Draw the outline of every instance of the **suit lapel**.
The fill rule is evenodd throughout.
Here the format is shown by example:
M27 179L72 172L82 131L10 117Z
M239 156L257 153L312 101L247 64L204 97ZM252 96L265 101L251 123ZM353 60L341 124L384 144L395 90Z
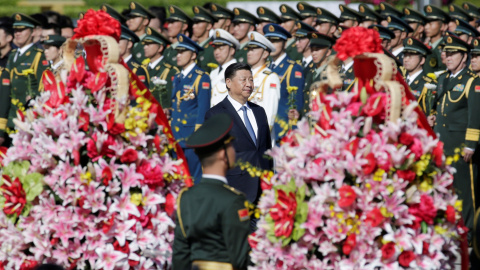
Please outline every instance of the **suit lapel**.
M228 110L233 116L235 124L240 127L240 128L245 134L245 135L253 145L254 143L249 134L247 129L246 128L244 123L238 114L238 113L228 99L228 97L226 97L223 102L223 104L226 110ZM257 142L258 140L258 135L257 137Z

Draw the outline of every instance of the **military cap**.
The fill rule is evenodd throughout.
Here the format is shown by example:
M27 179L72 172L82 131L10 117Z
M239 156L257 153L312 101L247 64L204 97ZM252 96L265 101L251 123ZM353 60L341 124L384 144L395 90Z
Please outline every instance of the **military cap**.
M458 35L465 34L469 36L478 37L480 34L476 29L476 28L471 25L466 21L460 19L456 19L455 21L457 25L457 26L454 32Z
M472 17L477 19L480 18L480 12L479 7L471 3L467 2L464 2L462 6L465 11Z
M418 23L424 25L426 24L426 17L421 13L413 9L409 8L404 8L403 15L403 20L408 23Z
M385 40L390 40L394 38L395 36L395 35L392 31L385 27L381 25L372 25L368 27L370 28L368 29L373 29L379 33L380 37L380 39Z
M405 22L405 21L395 16L387 16L388 27L390 31L397 30L401 30L399 31L410 33L408 32L413 32L413 30L409 25L409 24Z
M362 21L363 15L356 11L352 9L345 5L341 4L340 3L339 7L341 14L339 18L340 21L351 20L358 21L358 22Z
M186 144L187 147L196 149L196 151L209 149L211 151L219 150L224 146L228 144L234 139L229 133L233 126L233 121L229 115L224 113L214 115L208 119L187 139Z
M328 36L321 34L317 32L311 32L308 35L309 40L310 38L310 47L333 48L331 47L335 44L335 40L332 38Z
M236 38L231 34L229 32L222 29L216 29L214 33L213 42L211 43L215 46L227 45L233 47L234 49L238 49L240 48L240 44Z
M170 5L169 7L169 11L170 15L167 19L167 21L171 22L174 21L179 21L184 23L191 24L192 20L183 10L178 7L174 5Z
M298 3L297 4L297 8L299 12L301 17L304 18L313 17L317 16L316 9L317 8L305 2L300 2Z
M234 8L234 15L233 22L236 23L249 23L253 25L257 24L258 23L258 19L252 14L245 10L240 8Z
M473 18L462 8L454 4L450 4L449 7L449 14L451 18L464 20L467 21L471 21Z
M338 33L341 35L343 32L344 31L350 28L351 27L343 26L338 26L337 29Z
M211 4L210 9L213 15L220 19L232 19L234 16L234 12L224 7L217 4Z
M45 45L49 45L53 46L58 47L62 46L66 40L66 38L59 35L48 35L40 42Z
M275 48L273 44L265 37L261 34L255 31L252 31L248 33L249 42L247 43L247 47L251 48L255 48L259 47L271 52L275 52Z
M282 4L279 9L280 9L281 14L281 18L286 21L293 20L301 20L303 19L302 16L291 7L285 4Z
M139 37L132 31L127 27L125 25L121 25L121 34L120 39L124 39L130 41L134 43L136 43L140 41Z
M118 21L122 24L125 24L127 18L121 14L111 6L105 3L103 4L102 4L100 8L105 12L109 14L110 16Z
M192 8L193 14L194 12L193 22L203 22L212 23L212 24L217 21L219 21L217 19L211 12L204 8L200 6L195 6Z
M380 14L385 17L388 16L394 16L401 17L402 15L402 13L393 6L385 2L383 2L379 4L380 10Z
M261 6L259 7L258 7L256 11L258 16L258 20L262 22L266 22L280 24L282 21L282 19L276 14L271 10L265 7Z
M403 41L404 48L403 52L407 52L419 54L425 56L431 53L431 51L424 43L417 39L409 37Z
M12 17L13 21L14 19L13 28L16 29L31 28L35 28L36 26L40 26L40 23L36 20L27 15L20 13L15 13Z
M155 18L155 15L148 10L139 3L137 2L132 2L134 1L130 2L130 11L127 16L130 17L142 17L150 19Z
M363 4L363 3L359 5L359 13L363 15L362 21L372 21L379 22L382 20L382 16L378 13L372 9L366 4Z
M311 26L303 22L299 21L297 23L297 30L295 34L296 37L307 37L309 32L313 32L317 31Z
M323 8L317 8L317 17L316 19L317 23L330 23L336 25L340 24L339 23L339 19L333 14L327 10Z
M154 29L149 27L147 27L145 31L146 33L142 40L142 44L150 43L154 43L159 44L165 46L169 45L171 43L168 38L167 38L158 32ZM122 34L123 36L123 32L122 30Z
M177 37L178 42L179 42L176 48L174 49L179 50L189 50L194 52L197 53L200 51L203 51L203 48L201 47L195 42L185 35L183 34L178 34Z
M424 8L425 16L427 20L428 21L432 21L439 20L445 23L449 22L450 20L450 16L444 11L440 8L432 5L426 5Z
M264 36L269 39L273 39L276 40L280 39L282 40L286 40L292 37L292 36L286 29L281 26L280 25L271 23L264 26L263 29Z
M473 39L471 45L472 48L471 51L472 54L480 54L480 40L478 39Z
M454 52L459 51L468 52L470 49L470 45L465 42L458 37L456 36L450 35L445 37L445 48L444 46L443 50L449 52Z

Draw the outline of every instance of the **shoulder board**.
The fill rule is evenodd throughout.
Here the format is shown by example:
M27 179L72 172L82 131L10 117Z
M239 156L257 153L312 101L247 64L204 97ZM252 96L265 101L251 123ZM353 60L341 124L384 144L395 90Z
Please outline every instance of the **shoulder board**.
M431 78L427 76L423 76L423 78L426 82L430 82L429 83L433 81L432 78Z
M287 59L287 62L290 64L296 64L296 62L295 61L291 59Z
M196 68L195 72L200 75L203 75L205 72L201 70L197 69Z
M244 195L244 193L226 184L222 185L227 189L238 195Z
M302 64L301 60L297 60L296 62L297 64L302 65Z
M136 62L133 62L132 60L131 64L135 67L137 67L141 65Z
M274 72L267 70L263 71L263 73L269 75Z
M44 50L36 47L35 47L34 50L40 52L42 52L43 54Z
M19 49L12 49L11 52L15 52Z
M165 63L164 64L167 68L171 68L173 66L171 64Z

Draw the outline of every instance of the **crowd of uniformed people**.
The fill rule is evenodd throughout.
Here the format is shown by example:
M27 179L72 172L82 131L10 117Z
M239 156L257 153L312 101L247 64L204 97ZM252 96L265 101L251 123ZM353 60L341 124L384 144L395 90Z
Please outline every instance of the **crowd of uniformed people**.
M236 62L249 64L253 73L254 89L248 100L264 108L271 131L271 141L276 144L288 130L295 127L296 122L308 113L311 86L326 77L326 64L335 54L333 47L337 38L348 28L358 26L378 30L385 53L394 59L432 127L444 143L446 155L454 155L460 148L463 162L455 164L457 171L454 184L463 202L463 214L468 227L473 228L477 179L477 147L480 134L480 81L477 76L480 72L480 8L470 3L452 4L445 8L429 5L420 10L407 7L399 9L382 2L376 10L365 4L358 5L358 10L343 4L339 5L340 17L326 9L302 2L296 3L296 8L282 3L278 11L259 5L255 15L240 8L229 9L213 3L192 7L193 17L175 5L147 8L134 1L122 11L118 11L106 4L99 7L120 22L122 26L119 44L121 58L157 98L171 122L173 133L185 152L191 173L198 181L201 177L200 162L192 149L187 147L185 141L204 121L206 111L226 98L228 92L225 82L225 69ZM70 18L53 11L29 15L18 13L0 20L0 145L8 146L10 142L8 135L16 131L12 121L18 109L25 109L33 98L42 90L41 80L43 71L50 69L61 80L66 81L68 70L63 66L62 54L64 41L74 35L74 24ZM342 91L350 91L355 82L354 59L347 59L338 68L343 77Z

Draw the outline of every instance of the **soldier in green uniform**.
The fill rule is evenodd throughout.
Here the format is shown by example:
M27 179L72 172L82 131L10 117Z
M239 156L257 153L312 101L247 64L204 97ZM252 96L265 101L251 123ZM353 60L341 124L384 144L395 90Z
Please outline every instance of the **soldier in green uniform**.
M311 55L310 41L308 38L308 33L315 32L315 29L309 25L303 22L297 22L297 30L295 34L297 51L302 54L302 60L296 62L301 64L304 71L303 74L307 74L309 69L313 68L312 56Z
M317 8L317 16L315 28L318 33L326 35L330 37L334 37L334 35L337 30L337 28L339 23L339 19L333 14L327 10L322 8Z
M146 66L142 65L134 58L132 53L132 49L135 44L139 42L139 38L133 31L129 30L126 26L122 25L121 28L121 34L120 38L119 43L120 56L134 74L136 74L140 81L148 87L149 80L149 76Z
M409 24L409 25L413 30L413 32L411 32L407 35L410 37L417 38L415 39L423 40L424 36L424 32L426 21L426 19L424 15L417 11L413 9L409 8L404 8L403 13L403 20Z
M128 28L136 34L141 41L146 34L146 29L151 19L156 17L150 11L137 2L130 2L130 11L128 14L128 18L126 22ZM132 52L133 56L139 63L143 63L145 59L144 53L143 46L139 41L134 46Z
M7 62L7 68L10 72L12 106L10 108L7 126L7 131L12 131L14 128L13 119L16 117L18 109L25 109L27 102L31 99L38 95L40 82L43 72L50 66L44 55L43 50L37 48L33 42L33 30L39 23L31 17L20 13L13 14L13 26L15 34L14 40L18 47L12 51Z
M10 140L6 132L8 118L9 110L11 105L10 90L10 75L8 71L4 68L0 66L0 146L9 146Z
M163 55L164 50L170 43L168 39L156 31L152 28L148 27L146 31L146 35L142 41L144 46L145 54L150 60L147 68L148 74L148 80L147 82L149 89L163 108L171 108L171 100L173 80L175 75L179 73L179 69L177 67L167 63Z
M447 71L438 77L438 83L436 99L436 121L434 131L439 134L439 138L444 144L444 152L446 156L452 156L458 151L464 157L452 163L455 170L453 185L462 203L462 215L466 226L469 230L468 235L469 243L472 239L471 233L473 226L474 213L479 204L474 200L478 195L477 181L479 157L478 143L480 138L480 79L467 68L467 62L470 46L462 40L454 36L447 36L444 49L447 57ZM430 123L435 120L430 117Z
M394 33L395 37L391 41L391 45L389 49L392 53L398 60L399 62L403 64L403 41L407 38L408 34L414 30L403 20L395 16L387 16L388 28L390 30Z
M193 32L192 36L203 50L199 54L197 60L197 65L209 74L212 70L218 66L218 64L215 59L213 53L214 48L211 45L212 40L209 36L209 33L217 19L214 15L204 8L199 6L194 6L192 9L194 13L193 22Z
M292 38L289 38L286 43L286 52L289 57L294 61L298 61L302 59L302 55L298 52L296 48L295 39L294 35L296 31L296 23L298 20L302 20L302 16L291 7L283 3L280 7L281 17L283 21L281 26L289 32L292 36Z
M106 12L113 18L120 22L121 25L125 25L127 20L127 18L121 14L111 6L105 3L103 4L102 4L100 8L102 10Z
M432 78L428 77L426 73L422 70L425 63L426 56L432 52L419 40L412 38L407 38L404 42L404 67L407 73L406 76L406 81L409 86L412 93L416 98L419 105L423 112L425 112L428 116L433 105L434 91L436 88L437 82Z
M232 21L234 16L234 13L230 10L222 6L215 4L211 4L210 7L211 13L218 19L216 23L214 24L213 29L222 29L231 32L232 25Z
M464 2L462 6L465 11L472 17L472 20L468 22L473 26L477 26L476 23L477 20L480 19L480 11L479 7L471 3L468 2Z
M380 23L382 26L387 27L388 27L388 23L386 19L388 15L389 16L396 16L400 18L402 17L402 12L398 10L393 6L392 5L385 2L381 2L379 6L380 10L380 14L383 18L383 19Z
M428 44L431 48L432 52L426 59L426 64L424 67L425 72L432 73L436 71L445 70L446 68L445 64L442 63L441 52L438 46L442 42L444 33L447 29L450 16L440 8L432 5L428 5L424 7L425 16L427 20L425 27L425 35L428 40Z
M474 39L471 44L472 46L471 53L470 51L471 61L471 69L478 77L480 74L480 40L478 39Z
M367 5L363 3L359 5L359 13L363 16L361 22L360 21L360 26L367 28L372 25L380 23L382 19L382 16Z
M340 22L340 24L338 25L348 28L358 26L361 20L363 19L363 15L349 7L345 5L341 4L339 7L341 14L339 18Z
M177 66L176 55L177 57L176 47L178 44L177 38L178 34L185 34L192 22L192 20L183 10L176 6L172 5L169 7L170 17L167 18L167 22L169 22L168 27L168 37L171 43L165 50L163 54L165 58L166 63L173 66Z
M305 2L300 2L298 3L297 4L297 8L302 18L302 22L303 22L313 27L315 25L317 13L317 8Z
M387 48L388 47L391 40L392 39L394 38L394 33L387 28L380 25L373 25L369 27L369 29L373 29L379 33L381 41L382 41L382 46L383 48Z
M480 34L477 30L466 21L459 19L455 19L456 29L454 30L454 34L455 34L461 39L467 43L470 44L473 40L473 39L478 37Z
M234 139L229 133L233 126L233 120L226 114L221 113L212 116L195 132L187 139L187 146L195 149L203 168L203 174L200 183L190 188L185 188L179 193L177 201L177 213L172 263L174 270L196 269L200 270L215 269L247 269L249 261L248 253L250 249L247 239L250 229L250 220L248 208L249 204L243 193L228 185L226 177L227 171L234 167L235 157L235 150L232 143Z
M249 40L248 33L255 30L255 26L258 22L258 19L252 14L244 10L239 8L234 8L234 15L233 24L234 26L232 34L238 41L240 43L240 47L235 53L234 57L238 62L243 63L247 63L247 56L248 50L247 45Z
M256 31L263 35L263 27L266 25L270 23L281 24L282 20L280 17L271 10L265 7L261 6L256 9L259 22L256 27Z
M457 27L457 25L455 19L458 19L463 20L468 23L473 19L464 9L454 4L450 4L449 7L449 13L448 13L452 20L449 22L448 27L448 31L454 32Z

